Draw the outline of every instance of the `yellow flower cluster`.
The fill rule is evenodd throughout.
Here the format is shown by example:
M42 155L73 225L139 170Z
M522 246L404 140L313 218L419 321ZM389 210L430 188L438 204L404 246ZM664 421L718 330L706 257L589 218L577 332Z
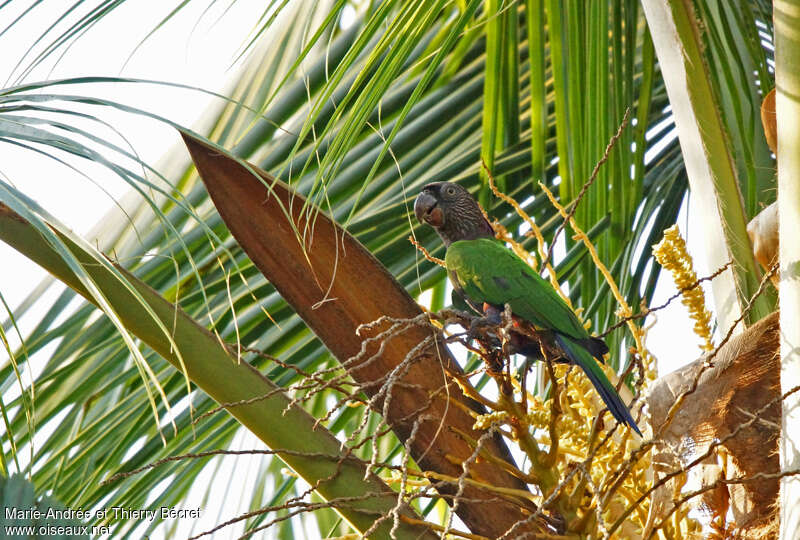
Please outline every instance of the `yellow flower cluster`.
M662 267L670 271L677 288L682 292L682 303L688 308L691 317L695 322L694 331L703 341L701 349L709 351L714 349L711 339L711 314L706 308L704 293L702 288L697 285L697 276L693 268L693 261L687 250L685 242L681 236L677 225L664 231L663 239L653 249L653 254Z
M576 511L585 516L591 512L593 520L583 532L590 537L602 537L604 530L612 526L650 487L654 482L652 456L649 451L630 464L632 452L638 448L639 443L628 430L617 430L613 436L599 444L605 437L606 430L601 430L599 434L592 435L593 420L605 406L602 402L586 376L581 370L560 364L554 366L558 388L567 390L558 392L561 410L555 425L558 439L558 449L554 465L560 478L565 478L572 469L584 462L593 450L594 455L588 468L590 481L582 482L580 475L575 475L564 487L564 492L570 493ZM549 429L552 411L551 402L540 397L527 394L528 409L524 422L535 435L537 441L542 448L550 448L552 444ZM660 532L660 538L691 538L701 531L700 523L688 515L690 508L686 505L676 510ZM616 539L640 538L646 526L650 507L650 499L644 499L611 537ZM493 413L482 417L496 421L508 418L506 414ZM613 370L604 364L603 369L612 381L615 377ZM626 470L619 485L612 486L619 477L618 472ZM604 418L607 426L613 421L607 412ZM606 497L611 488L614 494ZM598 504L603 509L597 514Z
M473 429L480 430L488 429L493 423L501 423L507 421L509 417L508 413L504 411L495 411L490 413L479 415L476 418Z

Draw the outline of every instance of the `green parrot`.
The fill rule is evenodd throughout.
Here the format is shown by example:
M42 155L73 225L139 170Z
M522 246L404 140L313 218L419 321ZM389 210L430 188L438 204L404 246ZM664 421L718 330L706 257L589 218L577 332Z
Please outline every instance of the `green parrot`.
M414 209L418 220L433 227L441 237L447 249L445 259L447 271L454 288L468 304L481 311L499 313L508 303L514 316L533 324L536 328L548 331L555 343L569 362L579 366L586 374L614 417L621 423L629 426L641 436L640 431L629 411L595 359L601 362L608 349L601 339L590 336L575 314L552 287L527 264L498 240L476 201L464 187L454 183L440 182L426 185L416 199Z

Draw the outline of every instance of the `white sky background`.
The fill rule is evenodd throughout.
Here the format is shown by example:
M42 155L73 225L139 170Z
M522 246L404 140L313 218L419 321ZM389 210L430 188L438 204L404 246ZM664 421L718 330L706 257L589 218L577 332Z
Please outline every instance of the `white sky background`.
M230 65L241 45L242 28L250 29L262 12L263 2L259 0L238 0L223 18L218 18L229 2L218 2L191 32L209 2L192 2L173 20L145 43L120 73L123 64L140 40L174 7L175 3L156 0L127 2L78 40L51 73L52 59L25 79L31 81L88 75L124 76L178 82L220 93L236 71ZM79 175L52 161L10 145L0 144L0 176L20 189L80 235L85 235L113 203L103 191ZM191 126L203 113L213 98L198 92L176 91L160 86L110 84L104 89L97 85L91 87L91 93L161 114L180 124ZM647 344L658 359L661 375L699 357L699 339L690 331L693 325L684 306L677 302L658 313L658 324L650 331ZM0 38L0 85L9 77L17 61L41 32L68 5L61 2L45 2ZM181 142L174 130L150 120L139 119L129 114L111 113L103 116L125 135L145 162L154 163L172 146ZM0 243L0 292L13 309L46 274L43 270L4 244ZM80 168L117 198L128 191L128 186L104 168L80 163ZM710 274L697 248L702 249L702 232L690 226L689 243L699 276ZM194 531L204 530L237 514L237 510L229 505L215 509L206 504L208 521ZM0 30L9 24L30 2L16 1L0 11ZM653 304L662 302L676 290L669 276L662 276ZM256 470L248 470L247 458L238 458L235 476L245 481L257 477ZM22 319L21 326L29 330L41 314L31 313ZM53 90L73 94L84 93L86 87ZM686 234L686 208L679 221L682 233ZM257 440L242 441L243 447L258 448ZM230 472L221 474L223 478L233 478L234 470L230 464ZM3 350L0 361L7 361Z
M177 3L157 0L141 0L126 3L80 38L50 74L53 62L49 61L26 78L27 82L90 75L119 76L177 82L220 93L236 74L236 66L231 66L242 43L242 29L250 30L261 14L264 4L262 0L237 0L223 18L218 19L230 2L219 2L200 20L201 14L209 2L192 2L165 27L148 39L122 71L123 64L135 47ZM77 233L84 236L114 204L107 194L78 174L55 162L10 145L0 144L0 174ZM203 508L201 520L178 520L177 537L184 538L212 528L216 525L249 510L249 498L259 475L260 456L240 456L214 460L218 465L204 468L185 502L184 508ZM59 88L53 92L76 94L89 93L160 114L179 124L192 126L215 99L201 92L179 91L156 85L128 85L110 84ZM144 162L153 164L174 145L182 143L174 129L156 122L109 110L101 116L126 136ZM4 84L18 60L44 28L63 12L67 3L45 2L0 39L0 84ZM46 276L46 272L6 245L0 242L0 291L12 309ZM114 197L119 199L130 187L104 167L74 160L75 164ZM0 12L0 29L4 27L32 2L15 2ZM232 448L263 448L263 443L244 430L235 438ZM23 334L31 329L43 312L32 311L19 321ZM232 526L214 534L212 538L237 538L243 531L242 526ZM45 362L52 345L33 358L34 371ZM216 478L213 492L217 497L205 502L202 498L212 477ZM58 289L53 287L46 297L55 299ZM5 349L0 352L0 361L7 362ZM307 538L319 537L313 531L308 531ZM163 538L163 530L153 538ZM125 145L116 137L115 144ZM156 494L163 485L153 490Z
M25 79L31 81L91 75L119 76L176 82L219 91L236 71L230 68L241 39L242 28L250 28L260 15L263 3L256 0L237 1L226 15L213 26L227 2L221 2L205 16L192 34L192 29L208 2L192 2L170 23L151 37L139 50L121 73L123 64L138 43L176 4L157 0L141 0L125 3L78 40L50 74L51 60ZM106 194L79 175L52 161L9 145L0 145L0 173L56 217L80 234L85 234L113 204ZM192 125L214 99L199 92L179 91L156 85L128 85L110 84L56 88L51 91L77 94L88 92L161 114L182 125ZM154 163L173 145L181 143L177 133L170 127L128 114L109 111L102 116L122 132L145 162ZM65 9L66 4L59 2L46 2L23 19L1 41L0 78L5 81L19 58L43 28ZM12 258L9 248L0 245L1 277L0 286L10 305L14 306L43 275L22 257ZM103 167L75 163L116 198L129 191L128 185ZM15 2L0 12L0 27L5 26L27 2Z

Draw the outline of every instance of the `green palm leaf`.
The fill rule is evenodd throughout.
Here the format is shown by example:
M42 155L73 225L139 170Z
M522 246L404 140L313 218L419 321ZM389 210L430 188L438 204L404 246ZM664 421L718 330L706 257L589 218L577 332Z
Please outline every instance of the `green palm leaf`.
M444 270L420 257L406 239L410 232L435 255L443 255L437 239L409 216L410 202L424 183L441 180L456 180L480 195L491 215L514 233L523 225L516 212L491 198L482 179L481 158L554 244L559 278L568 283L572 299L598 332L617 322L615 303L582 246L568 238L554 239L560 220L537 188L539 179L557 192L563 205L574 201L629 107L632 121L577 209L576 220L588 232L631 306L650 303L660 271L648 249L677 218L691 179L681 155L660 62L663 57L637 2L530 1L526 2L379 2L361 6L358 20L345 31L337 26L350 3L334 2L316 14L304 4L270 2L261 19L238 36L250 59L230 95L206 114L201 132L216 144L282 178L343 223L415 297L431 289L439 306L446 294ZM8 344L9 361L0 366L6 444L1 451L6 472L19 458L38 488L50 490L67 504L178 505L190 493L193 480L217 463L200 460L166 465L117 486L86 483L109 476L121 463L132 469L175 454L231 447L242 428L234 419L218 414L195 426L192 419L215 406L206 395L192 394L190 410L185 377L115 322L115 306L107 304L103 313L67 289L49 306L37 298L54 283L49 279L10 313L1 327L7 337L22 316L38 319L24 335L25 349ZM0 91L0 143L74 165L73 156L101 163L131 184L132 192L111 209L91 237L103 253L114 254L130 273L226 341L256 348L310 372L334 365L328 352L253 265L226 230L181 148L171 150L159 165L148 166L129 148L96 135L109 109L137 115L150 113L112 100L72 94L68 83L113 87L117 84L150 84L119 78L88 78L30 83L24 76L112 12L122 2L96 2L80 17L64 9L65 26L41 34L14 71L15 85ZM761 88L769 88L771 53L755 41L758 34L771 34L770 4L750 1L723 11L710 2L697 2L704 30L696 41L718 125L729 146L728 190L736 193L739 225L725 239L746 259L740 224L775 196L770 183L774 164L760 137L755 104ZM262 494L265 484L288 497L304 492L267 457L258 468L269 478L241 496L254 505L280 502ZM37 225L69 265L71 256L50 230L33 202L6 188L0 200ZM276 384L285 387L298 381L296 373L256 357L252 363ZM343 439L357 426L362 412L348 410L331 419L328 428ZM20 373L33 359L42 359L33 390ZM299 24L280 26L272 16L279 10L297 10ZM614 352L630 344L630 337L621 329L609 336ZM322 529L340 529L329 513L319 521ZM324 399L307 406L318 417L325 411ZM33 432L50 433L33 446ZM386 453L399 443L388 434ZM534 239L519 237L526 248L533 249ZM259 526L265 518L252 518L247 526ZM368 459L371 449L362 447L357 454ZM113 272L107 260L96 261ZM83 286L95 287L88 275Z

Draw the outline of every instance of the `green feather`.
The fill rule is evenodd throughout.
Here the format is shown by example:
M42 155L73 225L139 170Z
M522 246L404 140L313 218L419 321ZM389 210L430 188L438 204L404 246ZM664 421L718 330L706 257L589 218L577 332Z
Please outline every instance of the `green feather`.
M463 293L474 303L479 305L486 303L501 307L508 303L514 316L520 317L540 328L553 331L557 343L571 361L583 369L612 413L619 421L627 424L641 434L627 408L608 379L587 348L590 336L575 314L553 288L528 265L497 240L488 238L456 241L448 247L445 258L446 267L455 288Z
M475 302L502 306L508 302L513 313L541 328L552 329L577 339L589 338L589 334L569 307L552 287L529 266L497 240L485 238L481 239L457 241L450 245L446 253L445 262L452 279L454 274L458 283L453 285L463 290L465 294Z

